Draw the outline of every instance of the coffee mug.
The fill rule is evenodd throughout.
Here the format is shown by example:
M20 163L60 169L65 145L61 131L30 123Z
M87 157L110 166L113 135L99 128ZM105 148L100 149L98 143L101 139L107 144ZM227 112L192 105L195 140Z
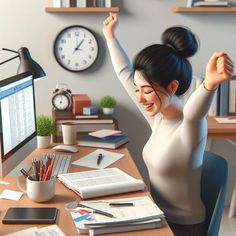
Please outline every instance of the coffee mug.
M53 198L55 194L55 181L56 181L55 177L53 177L49 180L45 181L39 181L33 180L34 178L34 176L26 178L26 186L23 186L23 185L20 180L21 177L18 177L18 179L17 183L18 187L22 192L26 193L30 200L37 202L45 202Z
M76 125L78 124L71 122L66 122L61 124L62 128L62 131L63 143L68 145L72 145L76 144L77 138L77 127Z

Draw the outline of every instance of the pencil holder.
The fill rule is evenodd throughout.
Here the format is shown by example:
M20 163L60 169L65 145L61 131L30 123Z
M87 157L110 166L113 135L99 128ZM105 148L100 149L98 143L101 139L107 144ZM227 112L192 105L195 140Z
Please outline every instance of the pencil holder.
M18 188L22 191L27 194L28 198L35 202L44 202L48 201L54 197L55 193L55 180L57 180L53 177L49 180L45 181L41 181L31 180L30 178L26 178L26 186L23 186L19 181L17 182ZM32 179L34 179L34 176L32 176Z

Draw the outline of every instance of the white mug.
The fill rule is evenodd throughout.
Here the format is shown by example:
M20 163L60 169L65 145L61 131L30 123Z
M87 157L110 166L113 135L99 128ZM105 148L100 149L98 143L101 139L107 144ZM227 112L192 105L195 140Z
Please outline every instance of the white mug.
M51 177L51 179L46 181L40 181L32 180L28 178L26 178L26 188L22 185L18 178L17 184L19 189L25 193L26 193L30 200L37 202L45 202L53 198L55 194L55 177Z
M72 145L76 144L77 138L77 127L76 125L78 124L71 122L66 122L61 124L62 128L62 131L63 143L68 145Z

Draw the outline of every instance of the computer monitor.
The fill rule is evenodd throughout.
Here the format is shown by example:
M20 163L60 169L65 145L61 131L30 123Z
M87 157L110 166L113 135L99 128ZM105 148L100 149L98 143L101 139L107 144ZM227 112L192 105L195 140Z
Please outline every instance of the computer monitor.
M30 73L22 73L14 76L0 81L0 153L1 157L0 166L0 177L4 177L12 170L25 158L35 149L37 145L36 136L36 123L35 100L33 77Z

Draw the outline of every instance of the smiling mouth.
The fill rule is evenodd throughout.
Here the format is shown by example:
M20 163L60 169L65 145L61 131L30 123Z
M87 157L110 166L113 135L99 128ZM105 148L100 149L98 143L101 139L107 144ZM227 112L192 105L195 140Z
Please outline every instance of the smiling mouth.
M149 111L148 110L152 109L153 105L153 102L152 104L148 104L144 105L146 104L143 105L145 109L145 110Z

